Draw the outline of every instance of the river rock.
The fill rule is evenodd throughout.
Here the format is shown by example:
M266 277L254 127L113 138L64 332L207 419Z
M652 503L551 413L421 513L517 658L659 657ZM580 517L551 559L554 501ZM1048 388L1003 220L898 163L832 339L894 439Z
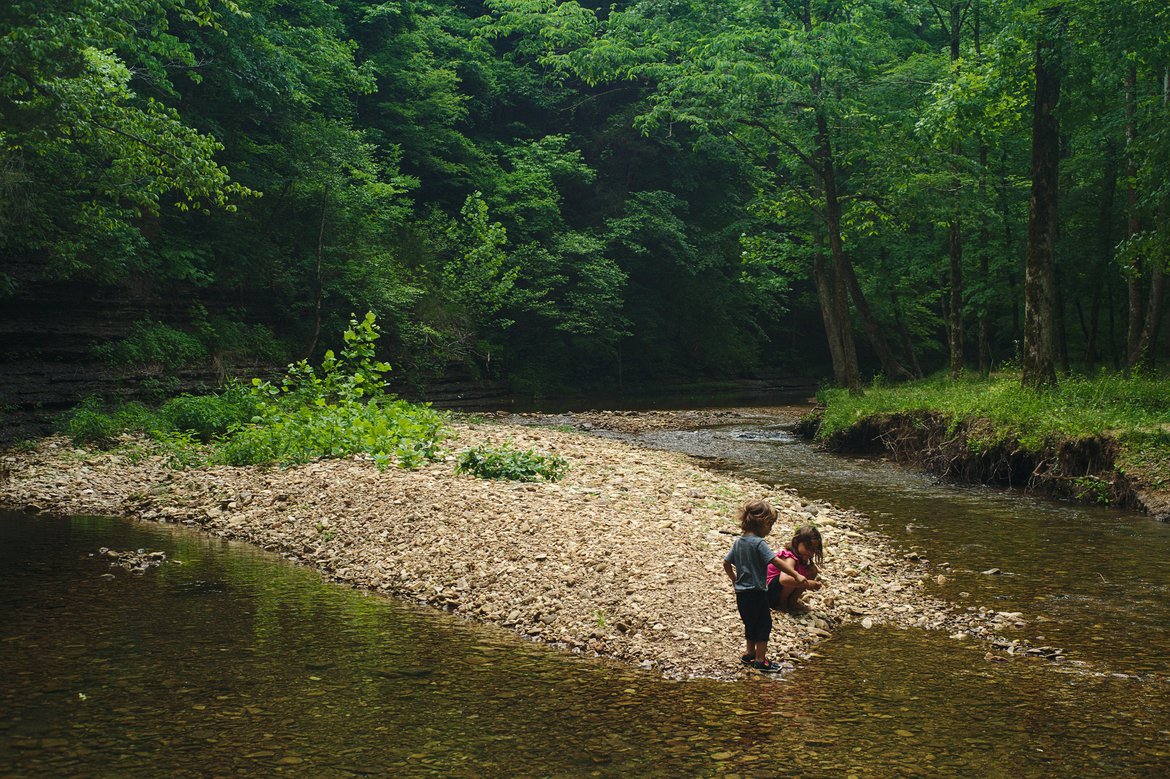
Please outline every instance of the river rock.
M735 514L744 500L767 496L781 513L770 542L784 541L804 519L802 509L814 509L826 541L825 588L809 599L814 618L805 621L776 613L770 649L775 657L802 657L837 624L859 616L871 628L878 613L886 624L952 626L957 615L952 606L923 592L921 570L861 515L824 504L805 504L792 492L706 467L703 461L610 438L516 424L512 416L483 423L454 419L452 449L508 444L558 453L571 463L563 481L522 485L457 476L448 457L415 470L378 468L368 457L326 460L281 470L223 467L173 471L161 455L148 455L132 466L114 452L85 454L88 473L81 474L61 439L49 439L12 461L10 479L0 485L0 506L42 503L53 511L123 515L199 525L212 534L247 541L321 570L333 579L454 610L471 618L489 620L549 643L624 660L672 677L738 678L742 628L721 562L736 533ZM651 412L647 414L580 416L600 429L656 429L705 424L702 412ZM143 572L160 561L144 550L132 564ZM718 417L726 423L759 418L760 409ZM135 445L149 453L152 442L136 438ZM991 624L983 615L971 615L974 625Z

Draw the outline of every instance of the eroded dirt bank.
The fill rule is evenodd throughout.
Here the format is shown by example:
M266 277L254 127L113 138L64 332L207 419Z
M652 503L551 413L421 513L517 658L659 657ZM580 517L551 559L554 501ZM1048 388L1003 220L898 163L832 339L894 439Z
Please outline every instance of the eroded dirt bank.
M1156 486L1166 477L1136 464L1127 471L1119 465L1121 446L1109 435L1048 441L1040 451L1009 441L990 447L972 444L988 437L988 423L979 419L956 423L947 416L933 411L873 415L828 438L825 446L834 452L883 454L902 464L915 466L955 481L1027 488L1051 497L1139 510L1163 521L1170 521L1170 490ZM815 417L801 423L800 430L808 436L815 434L817 423Z
M113 515L193 525L226 537L245 540L317 568L338 582L427 602L571 650L621 659L675 677L731 678L746 673L738 664L743 632L720 560L737 532L733 516L742 500L762 496L774 501L782 517L770 541L778 548L796 525L813 519L826 539L825 589L811 596L812 613L798 618L776 613L770 656L798 663L837 626L848 621L936 629L989 642L1021 616L959 609L928 594L928 584L938 573L869 529L864 517L829 506L806 504L795 494L704 469L698 460L574 431L533 426L531 416L523 427L500 420L455 422L449 449L506 443L563 455L572 467L559 484L498 482L455 475L450 459L415 471L379 470L365 458L323 461L289 469L221 468L173 471L153 456L83 451L61 438L45 439L34 452L5 454L6 479L0 486L0 506L34 511ZM577 424L619 429L623 425L696 425L711 422L692 412L650 412L644 415L598 414Z

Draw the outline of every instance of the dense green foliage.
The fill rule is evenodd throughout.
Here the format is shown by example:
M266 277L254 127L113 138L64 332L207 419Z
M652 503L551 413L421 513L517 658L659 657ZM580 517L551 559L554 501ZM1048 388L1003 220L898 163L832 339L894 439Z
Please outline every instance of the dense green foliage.
M486 479L500 479L522 481L558 481L567 471L568 463L562 456L536 453L533 449L521 450L509 444L498 448L482 447L469 448L460 453L456 462L456 472L470 474Z
M1062 76L1057 112L1062 140L1055 256L1060 367L1151 364L1160 352L1170 226L1170 10L1154 0L1049 4L1023 0L813 0L772 4L628 2L604 9L570 0L420 0L392 5L361 0L15 0L0 7L0 303L23 294L79 295L105 284L136 301L139 324L95 347L106 364L141 376L195 369L220 377L323 352L321 334L342 329L350 310L374 310L388 335L380 347L404 386L444 376L506 379L516 387L543 392L589 380L610 384L809 370L847 385L872 372L897 380L945 365L982 371L1020 356L1032 141L1030 123L1039 45L1053 39L1043 63ZM249 449L279 461L352 445L315 432L288 452L256 439ZM384 436L362 405L353 436ZM270 426L292 425L294 415L268 410Z
M318 369L303 360L290 366L280 385L256 378L249 387L233 384L217 394L198 396L184 394L164 404L156 413L133 403L112 415L102 412L98 399L90 399L72 411L65 421L64 432L79 444L112 445L122 431L147 432L173 465L181 468L204 464L251 465L290 465L362 453L370 455L381 469L392 463L408 469L439 458L441 442L446 438L443 416L426 405L412 404L385 394L383 376L391 367L373 357L380 331L372 313L361 320L352 319L339 355L328 349Z

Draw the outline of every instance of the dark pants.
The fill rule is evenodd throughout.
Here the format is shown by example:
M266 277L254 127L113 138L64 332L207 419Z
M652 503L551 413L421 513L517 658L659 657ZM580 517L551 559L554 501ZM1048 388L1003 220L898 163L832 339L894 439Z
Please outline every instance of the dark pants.
M736 591L737 608L745 627L745 638L749 641L766 642L769 638L772 626L772 621L768 601L768 595L766 590L754 590Z
M768 586L767 595L768 603L772 609L782 609L785 605L780 603L781 585L780 580L781 576L776 576Z

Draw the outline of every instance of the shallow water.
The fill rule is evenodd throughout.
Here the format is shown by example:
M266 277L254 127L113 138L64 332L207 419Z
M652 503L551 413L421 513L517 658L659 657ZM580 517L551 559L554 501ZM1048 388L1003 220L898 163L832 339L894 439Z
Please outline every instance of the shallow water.
M1162 776L1170 772L1170 696L1166 678L1170 528L1137 515L1056 504L990 490L957 490L898 467L819 454L780 429L730 429L649 435L646 442L723 458L721 466L798 488L805 496L865 510L896 540L954 568L944 594L968 604L1025 612L1024 637L1063 647L1072 660L987 662L986 647L923 631L847 627L819 646L819 657L780 682L760 677L737 683L665 681L649 672L561 652L455 616L337 586L276 556L179 527L104 518L0 517L0 776L232 775L653 776ZM90 555L102 548L165 550L172 561L137 577ZM999 577L977 573L992 566L1006 571ZM729 637L730 663L739 642Z
M660 432L643 436L644 443L720 459L717 465L768 483L793 487L805 500L828 502L867 513L872 526L930 560L929 572L945 574L946 584L932 590L952 601L1002 611L1021 611L1029 625L1017 634L1035 643L1059 646L1070 656L1108 672L1140 674L1165 672L1170 649L1170 525L1133 512L1049 500L1014 490L954 485L877 458L847 458L810 448L784 425L767 428L730 427L686 432ZM982 573L997 568L1000 575Z

